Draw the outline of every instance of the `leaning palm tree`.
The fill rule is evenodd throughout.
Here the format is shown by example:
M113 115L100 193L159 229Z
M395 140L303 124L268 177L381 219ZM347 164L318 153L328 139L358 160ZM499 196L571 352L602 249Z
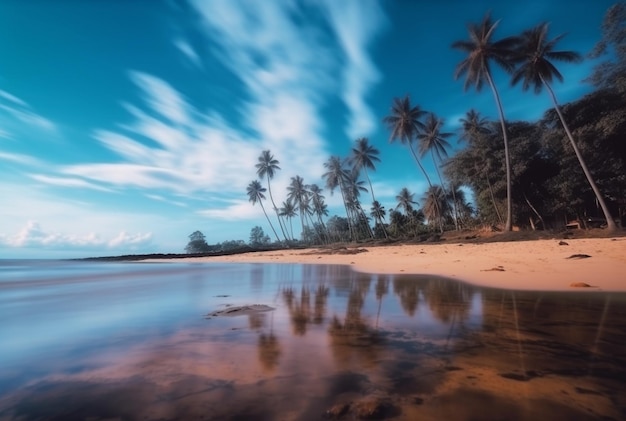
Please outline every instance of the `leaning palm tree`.
M316 184L312 184L307 187L311 197L313 212L317 217L317 221L322 230L324 238L329 242L329 238L327 230L322 218L323 217L328 215L328 208L324 201L324 197L322 193L322 189Z
M374 193L373 187L368 172L368 168L375 172L375 166L374 162L380 162L380 159L378 158L379 150L369 144L368 138L363 137L356 140L356 147L352 148L352 154L349 160L352 163L354 170L359 171L363 169L370 188L370 194L371 192L373 202L377 202ZM383 230L386 239L388 236L383 223L375 218L375 220L379 223Z
M485 140L487 136L493 133L487 118L481 117L479 112L475 111L473 108L466 113L466 117L460 119L461 125L461 133L458 141L464 141L475 145ZM504 223L496 202L491 182L489 165L482 160L473 160L472 164L474 167L477 178L483 175L487 183L490 198L499 222L502 224ZM456 204L460 203L457 199Z
M262 202L265 198L264 192L267 190L262 186L258 180L253 180L247 187L247 193L250 201L253 205L258 202L261 206L263 211L270 226L275 235L278 242L281 242L266 212Z
M343 162L339 156L332 156L323 164L327 171L322 176L322 178L326 179L326 187L331 191L331 196L335 189L335 188L339 187L347 217L351 239L355 239L354 232L347 204L345 192L345 180L347 176L347 171L345 170Z
M507 185L507 214L505 226L506 231L512 230L512 213L511 170L507 131L506 129L504 113L498 92L491 76L490 61L493 61L507 71L513 71L513 65L510 59L512 50L518 41L516 37L510 37L497 41L491 40L499 21L492 22L488 12L481 23L468 25L470 40L464 41L458 41L452 44L452 47L468 53L468 57L458 64L453 78L457 79L466 74L464 87L466 91L472 84L478 92L482 87L485 81L489 84L497 104L504 144Z
M278 208L277 208L272 195L270 181L274 176L275 170L280 170L279 161L275 159L269 150L264 150L258 158L258 162L255 166L257 169L257 174L260 178L267 177L268 191L272 205L275 212L284 238L287 240L287 238L279 212Z
M469 143L474 143L481 135L490 133L488 118L484 117L481 117L479 112L471 108L466 114L466 117L458 120L461 122L461 132L459 137L459 141L465 141Z
M423 212L429 223L433 223L441 226L449 213L449 207L446 193L440 186L434 185L433 187L429 188L422 198L423 206Z
M290 229L290 239L294 240L293 239L293 231L292 218L297 215L295 206L292 202L288 201L283 201L282 206L279 210L279 215L285 218L289 221Z
M372 216L377 223L382 228L385 238L389 238L386 230L384 226L384 219L386 215L386 211L384 207L375 199L370 210L370 216Z
M419 141L419 150L421 158L430 151L431 157L441 184L441 188L446 192L439 168L443 161L448 155L447 149L451 146L446 139L452 136L452 133L442 132L443 120L437 118L434 113L428 113L426 120L424 123L424 129L418 133L417 137ZM443 233L443 219L441 214L438 219L441 223L440 228ZM454 220L457 231L458 229L458 223L455 211L455 216ZM438 206L438 202L435 202L435 206ZM438 213L442 213L440 209Z
M372 239L374 235L369 224L368 219L361 205L359 198L361 192L367 192L367 188L363 187L364 181L359 179L360 173L353 168L351 171L347 171L345 181L347 202L352 206L348 206L348 208L353 210L354 218L356 223L355 226L363 226Z
M288 192L287 198L290 202L294 203L299 212L301 223L302 232L301 239L303 234L304 236L306 223L305 219L307 210L306 208L307 204L306 204L308 193L305 186L303 178L299 176L294 176L296 177L291 177L291 182L287 188Z
M411 106L409 97L408 95L403 98L394 98L390 115L383 118L383 122L387 125L390 132L390 143L397 139L403 144L408 144L411 152L418 166L423 173L429 185L432 185L429 177L421 163L413 147L413 143L418 133L424 128L424 124L419 119L426 113L418 106Z
M412 205L418 203L414 201L414 194L409 191L405 186L396 197L396 199L398 202L396 209L401 208L404 210L405 215L410 216L413 209Z
M520 43L514 58L519 64L512 76L512 85L522 81L522 90L528 90L532 85L535 93L539 93L544 85L547 89L555 110L568 137L584 173L602 209L610 231L615 231L617 227L611 215L603 197L590 172L563 116L559 106L554 92L550 85L553 78L563 81L563 76L549 60L555 60L567 62L577 62L583 59L578 53L571 51L554 51L556 43L564 37L564 33L549 41L547 37L548 29L548 23L543 23L531 29L523 32Z

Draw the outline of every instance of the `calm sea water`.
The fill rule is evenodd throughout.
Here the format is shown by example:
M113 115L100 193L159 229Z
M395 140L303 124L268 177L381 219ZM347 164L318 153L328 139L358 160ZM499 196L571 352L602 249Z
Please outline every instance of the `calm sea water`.
M537 293L483 289L445 279L415 276L384 276L355 273L347 267L315 265L148 263L103 263L56 261L0 261L0 420L299 420L376 418L406 420L626 420L626 295L599 292ZM274 310L225 316L219 312L253 304L271 306Z

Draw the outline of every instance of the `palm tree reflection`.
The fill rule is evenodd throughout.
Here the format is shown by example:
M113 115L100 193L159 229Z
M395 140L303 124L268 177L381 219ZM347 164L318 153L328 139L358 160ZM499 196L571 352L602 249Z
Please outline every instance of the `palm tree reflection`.
M281 353L281 348L277 337L271 332L268 334L262 333L258 338L258 344L259 360L263 368L267 371L273 371L278 364Z
M394 278L393 284L394 288L394 293L399 297L401 305L406 314L412 317L415 313L418 305L419 297L419 283L415 279L403 277Z
M288 309L293 332L295 335L302 336L306 334L308 324L312 323L317 324L322 324L325 318L329 288L323 284L319 284L312 294L312 288L308 286L303 286L300 291L299 298L292 287L283 288L282 293L283 299ZM313 294L313 307L311 304L311 297Z
M331 321L328 332L331 340L331 348L336 361L344 367L357 358L369 366L380 359L380 346L382 339L378 332L370 326L369 321L361 315L370 284L371 278L363 279L358 279L356 273L351 283L351 289L348 299L345 316L343 322L336 314Z

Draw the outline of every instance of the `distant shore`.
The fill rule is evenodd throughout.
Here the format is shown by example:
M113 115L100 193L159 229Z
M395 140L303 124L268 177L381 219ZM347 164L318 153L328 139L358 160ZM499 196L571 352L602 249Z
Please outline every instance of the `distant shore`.
M386 274L413 274L442 276L482 286L518 290L587 291L605 291L626 292L626 238L622 232L613 237L595 238L544 238L536 239L520 234L510 233L484 241L467 241L468 237L451 238L437 243L378 245L348 245L337 247L248 252L221 256L187 257L183 262L274 263L324 264L349 265L359 272ZM179 259L148 259L149 262L180 261Z

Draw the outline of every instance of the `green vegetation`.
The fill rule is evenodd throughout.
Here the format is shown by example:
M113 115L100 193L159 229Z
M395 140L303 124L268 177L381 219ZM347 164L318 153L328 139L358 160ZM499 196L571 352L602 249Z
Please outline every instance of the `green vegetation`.
M381 161L380 154L367 138L357 139L348 157L332 156L325 162L322 176L331 195L339 190L346 216L329 216L322 189L316 185L308 185L298 174L291 178L286 201L279 210L269 195L285 242L312 244L379 239L412 239L451 229L457 230L479 226L497 226L508 232L515 225L523 229L562 229L569 220L576 219L584 224L600 216L609 231L617 230L614 215L621 221L626 215L626 95L626 3L619 3L608 9L602 26L603 35L593 52L593 57L605 56L606 60L595 68L588 81L596 87L595 91L574 102L560 106L551 85L554 78L562 82L564 78L552 62L578 62L583 59L577 52L557 50L557 43L564 37L548 38L548 24L542 23L516 36L495 40L495 31L499 24L487 14L480 23L468 25L469 39L455 42L452 47L468 54L455 69L454 78L465 77L464 88L474 87L478 92L486 83L492 91L498 112L498 121L490 121L471 108L460 121L461 127L457 135L463 146L450 157L452 133L442 132L443 120L412 103L409 96L393 99L389 115L381 119L390 131L389 142L397 141L408 147L429 186L417 202L415 193L402 187L389 211L375 197L370 174ZM538 122L506 121L502 102L493 79L493 63L511 75L511 85L521 84L524 91L532 87L537 94L545 87L554 105ZM267 188L280 162L267 150L262 153L256 166L258 178L267 180ZM276 233L263 205L265 188L256 179L247 187L250 201L261 205L272 230ZM433 184L421 161L429 153L441 184ZM369 215L364 210L361 193L371 193ZM300 219L301 235L294 234L292 220L295 216ZM466 199L467 188L473 192L473 204Z

